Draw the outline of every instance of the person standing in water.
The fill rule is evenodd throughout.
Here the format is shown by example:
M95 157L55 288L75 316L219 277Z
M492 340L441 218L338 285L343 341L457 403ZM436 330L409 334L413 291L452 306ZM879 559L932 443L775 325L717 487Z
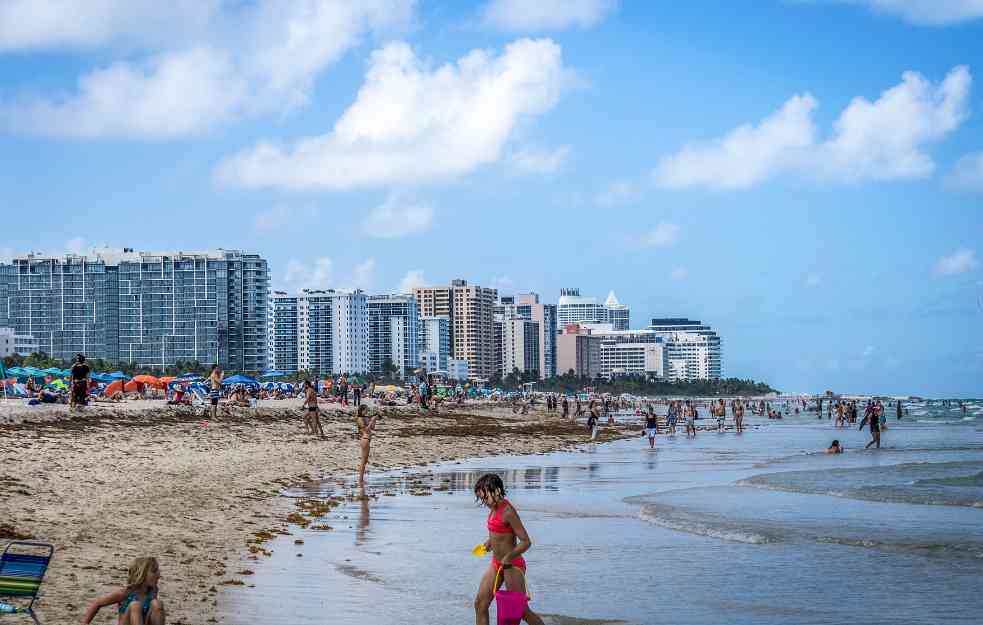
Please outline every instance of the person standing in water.
M737 433L743 433L743 426L744 408L742 400L738 399L735 403L733 409L734 416L735 422L735 429Z
M567 398L564 394L562 401L562 417L565 419L569 417L569 403Z
M686 418L686 436L689 437L691 432L693 437L696 438L696 428L695 424L696 412L696 408L688 400L687 403L683 409L685 420Z
M364 405L360 405L357 410L356 424L360 450L360 460L358 468L358 486L364 486L364 476L369 457L371 439L378 419L378 415L368 418L366 415L366 410Z
M650 449L654 449L656 436L658 432L658 420L650 404L645 420L645 428L648 439L650 445Z
M522 555L532 547L532 541L513 505L507 499L503 482L497 474L485 474L477 481L474 488L476 501L490 510L486 523L490 538L484 543L485 548L492 553L491 563L483 575L474 602L476 625L489 625L489 608L494 597L501 584L496 585L496 581L503 582L507 590L513 592L527 592L525 580L527 565ZM522 620L531 625L543 625L543 620L527 606Z
M903 410L901 400L899 399L896 403L896 419L900 421L903 417Z
M880 418L876 411L872 405L868 405L864 419L861 423L861 430L866 422L869 426L872 438L865 447L867 450L871 445L875 445L878 450L880 447Z

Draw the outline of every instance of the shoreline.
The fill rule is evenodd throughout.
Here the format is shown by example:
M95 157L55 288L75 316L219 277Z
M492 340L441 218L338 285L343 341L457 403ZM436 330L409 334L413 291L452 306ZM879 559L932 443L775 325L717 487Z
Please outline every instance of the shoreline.
M68 414L66 406L37 410L3 403L0 437L7 441L0 449L0 519L0 542L24 535L57 547L36 606L43 622L77 622L90 599L124 580L129 561L140 555L156 555L162 566L161 594L171 624L213 623L221 611L219 587L244 584L239 565L262 557L266 540L329 513L333 506L329 498L297 498L285 496L285 490L332 480L351 481L358 451L352 432L354 408L331 407L322 411L325 440L304 435L300 407L277 402L206 421L198 410L169 407L150 401L92 407L81 413ZM548 453L588 442L584 427L543 412L515 416L504 406L482 403L446 408L440 415L421 414L415 406L382 407L369 473L422 466L474 457ZM637 435L637 425L604 426L599 442ZM105 608L93 622L115 622L115 613Z

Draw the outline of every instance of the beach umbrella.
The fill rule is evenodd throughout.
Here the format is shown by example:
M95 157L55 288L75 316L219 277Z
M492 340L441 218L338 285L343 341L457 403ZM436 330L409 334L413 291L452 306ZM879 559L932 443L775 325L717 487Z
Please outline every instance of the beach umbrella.
M67 390L67 385L65 381L59 378L46 385L50 388L61 390Z
M199 380L204 379L201 375L191 372L189 372L181 375L174 379L174 381L191 382Z
M112 380L130 380L131 378L122 372L118 371L107 374Z
M158 378L160 382L164 384L168 384L176 379L176 377L174 376L163 376Z
M107 386L104 392L105 395L110 397L114 394L121 391L128 393L134 393L141 392L144 386L142 382L130 381L126 382L124 387L124 380L118 378Z
M156 376L142 374L142 375L133 376L132 381L139 382L155 388L163 388L164 384Z
M106 383L110 383L116 380L109 375L101 373L93 373L89 375L91 379L98 382Z
M263 373L260 377L264 379L274 379L290 375L290 373L285 371L277 370L270 370Z
M232 385L241 384L254 385L258 385L258 381L251 377L239 374L223 379L223 385Z

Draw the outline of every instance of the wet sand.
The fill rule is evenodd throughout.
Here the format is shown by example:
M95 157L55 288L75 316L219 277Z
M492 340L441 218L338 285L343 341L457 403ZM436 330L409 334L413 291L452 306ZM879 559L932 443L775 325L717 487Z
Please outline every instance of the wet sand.
M66 406L25 407L22 402L0 402L0 542L23 536L55 544L57 549L36 607L43 623L78 623L89 599L124 581L129 561L140 555L156 555L162 564L161 596L169 613L169 624L215 623L219 614L233 612L219 605L221 586L247 584L251 571L241 563L264 558L266 541L299 525L327 529L334 501L280 497L285 488L331 480L351 482L357 457L352 408L329 407L322 415L326 439L316 439L303 433L299 400L264 402L256 409L239 409L214 421L203 419L200 409L163 407L162 402L143 401L90 407L82 414L69 415ZM514 415L504 407L468 404L432 415L408 407L384 408L373 444L371 472L481 455L543 453L586 442L584 428L541 413ZM638 433L622 425L604 428L601 441ZM105 608L95 623L116 623L115 609Z

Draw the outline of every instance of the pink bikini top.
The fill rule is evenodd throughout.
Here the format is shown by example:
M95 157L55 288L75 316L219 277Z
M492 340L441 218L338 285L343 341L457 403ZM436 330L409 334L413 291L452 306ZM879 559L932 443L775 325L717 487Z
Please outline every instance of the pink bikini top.
M514 534L513 529L503 520L502 515L506 506L511 506L511 504L506 498L500 504L494 511L490 512L487 522L487 527L490 532L500 534Z

